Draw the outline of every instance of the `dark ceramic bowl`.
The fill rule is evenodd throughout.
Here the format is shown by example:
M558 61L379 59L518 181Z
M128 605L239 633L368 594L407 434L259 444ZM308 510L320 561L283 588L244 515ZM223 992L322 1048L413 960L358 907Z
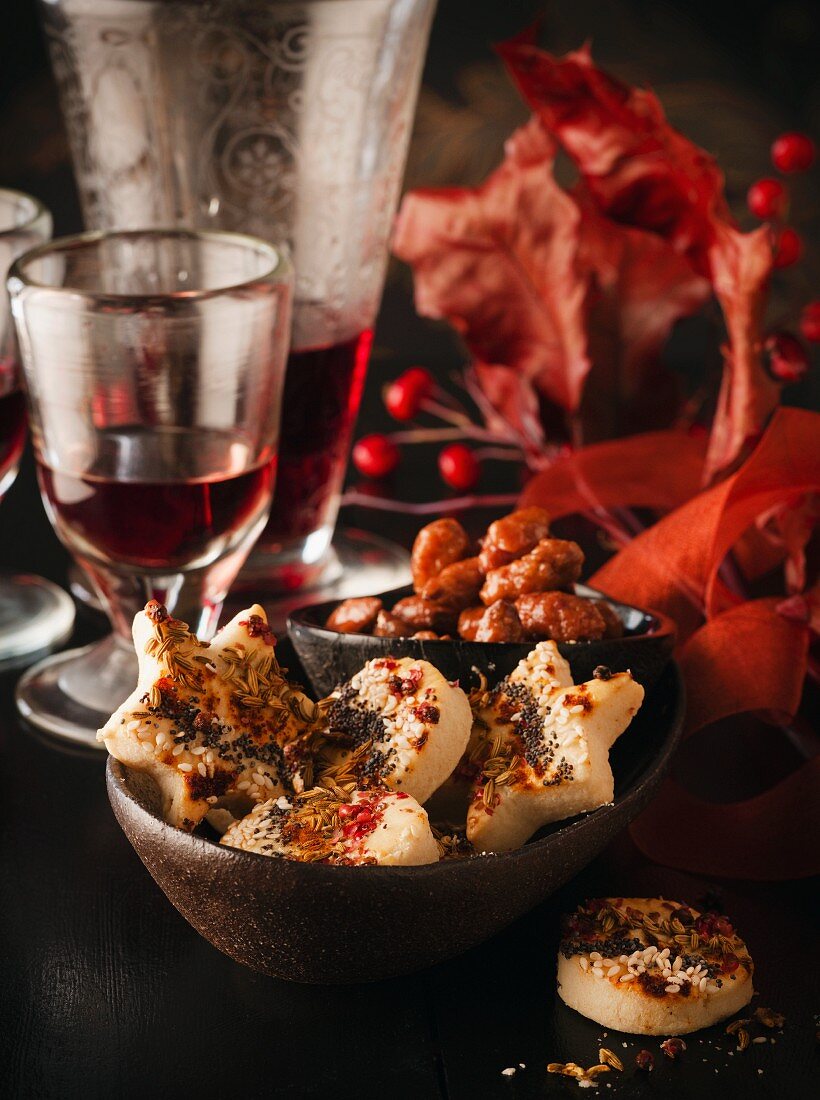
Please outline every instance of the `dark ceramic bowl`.
M461 639L428 641L409 638L385 638L364 634L342 634L325 628L324 623L340 601L331 601L306 607L293 614L288 622L289 635L306 675L318 697L326 696L340 683L349 679L370 659L387 656L421 658L430 662L450 680L460 679L463 687L468 688L465 679L475 668L484 673L493 685L512 672L515 667L534 647L535 642L513 643L470 642ZM624 624L624 637L558 644L558 649L569 662L576 682L588 681L597 665L606 665L614 671L631 670L635 678L647 689L653 685L671 656L676 638L676 629L672 620L661 614L617 602L584 585L574 585L576 595L606 600ZM382 594L381 598L388 609L413 590L408 587Z
M669 663L630 727L614 746L611 757L615 778L615 801L591 813L551 826L518 851L417 867L337 867L293 862L232 849L165 824L156 811L157 799L154 783L109 758L106 789L117 819L145 866L173 904L200 934L233 959L265 974L296 981L321 984L370 981L411 972L460 953L481 942L538 904L586 865L638 814L655 792L679 739L684 711L684 691L677 665ZM623 884L612 882L611 893L623 892Z

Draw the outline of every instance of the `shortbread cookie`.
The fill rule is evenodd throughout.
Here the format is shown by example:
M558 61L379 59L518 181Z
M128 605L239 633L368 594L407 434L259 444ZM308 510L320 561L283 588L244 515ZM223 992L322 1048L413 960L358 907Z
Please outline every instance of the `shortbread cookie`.
M628 672L613 674L602 667L591 681L576 685L562 686L568 671L553 642L541 642L527 659L531 672L521 667L487 697L487 703L477 709L475 719L486 745L467 815L467 836L478 851L505 851L521 846L540 826L597 808L613 800L614 782L608 757L611 745L628 726L643 701L644 691Z
M222 844L248 851L300 861L348 865L374 864L389 865L420 865L439 861L439 848L429 826L426 811L406 793L381 790L346 791L334 786L332 790L317 788L291 798L281 796L256 806L249 815L229 828L222 838Z
M699 912L687 905L658 898L606 898L588 902L565 920L559 951L557 977L559 994L567 1005L606 1028L646 1035L679 1035L707 1027L730 1016L748 1004L753 994L753 964L746 946L723 915Z
M490 715L492 726L485 716L490 712L496 697L495 692L489 690L486 678L482 674L479 686L469 694L469 700L473 714L473 724L467 748L459 763L445 783L437 790L427 807L433 821L464 825L475 783L481 773L483 761L492 754L491 745L498 739L498 746L514 733L514 722L502 723L499 715L493 711ZM526 657L521 660L508 678L509 684L522 685L536 700L558 688L571 686L573 682L570 666L553 644L544 642L537 645Z
M321 709L286 680L277 662L264 611L258 604L234 617L209 644L200 642L184 623L169 616L165 608L153 600L134 618L133 637L139 662L138 687L97 734L112 755L130 768L150 774L161 790L163 815L170 824L191 830L228 791L248 799L248 805L291 791L284 750L290 742L321 724Z
M339 781L352 780L360 786L381 785L410 794L421 804L449 777L466 748L472 724L469 701L461 688L448 682L434 666L424 660L381 658L370 661L351 680L331 695L326 713L328 728L327 739L316 765L315 776L320 783L326 774Z

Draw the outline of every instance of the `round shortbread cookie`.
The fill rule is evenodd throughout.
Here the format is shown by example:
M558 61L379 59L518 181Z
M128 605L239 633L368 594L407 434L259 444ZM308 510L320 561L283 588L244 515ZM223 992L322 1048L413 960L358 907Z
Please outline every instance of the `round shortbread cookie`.
M634 1034L677 1035L695 1031L727 1018L749 1003L753 993L753 964L746 947L725 916L710 912L703 914L683 903L656 898L608 898L591 900L565 919L559 951L557 977L559 995L568 1006L607 1028Z

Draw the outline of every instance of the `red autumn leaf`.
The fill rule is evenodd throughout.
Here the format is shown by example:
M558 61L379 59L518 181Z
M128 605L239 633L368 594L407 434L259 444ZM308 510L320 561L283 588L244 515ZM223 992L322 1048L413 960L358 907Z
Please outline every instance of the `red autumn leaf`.
M762 357L762 329L769 279L772 268L772 252L768 230L765 226L750 234L743 234L728 225L716 225L715 241L709 252L715 292L722 309L729 339L724 351L725 367L711 434L706 470L706 481L733 463L748 442L760 433L779 401L780 387L766 372Z
M677 250L687 255L695 269L704 275L710 270L707 252L713 240L713 218L729 219L723 192L723 177L713 158L670 125L653 91L625 85L593 64L588 45L559 59L536 47L532 30L499 45L498 51L527 103L576 163L588 189L601 210L614 221L652 231L670 241Z
M651 433L590 445L556 461L529 481L522 494L519 506L541 505L554 517L600 508L641 507L670 511L695 495L699 490L705 452L705 441L680 431L671 430Z
M483 362L513 367L558 405L570 411L578 406L583 382L590 368L585 328L585 306L588 282L579 267L577 256L580 215L574 200L557 185L552 174L553 146L535 119L507 141L505 161L479 189L444 189L413 192L405 198L398 216L393 243L394 252L414 268L416 305L421 315L447 319L463 337L475 357Z
M820 757L815 758L757 797L738 802L717 804L696 796L669 777L657 797L631 827L633 838L646 856L663 864L710 875L770 880L807 876L820 872L820 858L815 840L820 828ZM687 736L726 717L763 709L793 716L798 708L807 665L808 629L804 623L790 621L780 613L776 599L750 601L725 612L701 627L684 646L679 657L689 700L686 732Z
M589 440L670 425L674 421L681 402L676 378L660 363L660 353L676 321L699 310L712 294L708 280L694 273L687 260L659 236L640 229L616 225L599 213L582 186L574 190L582 214L579 257L583 269L591 273L592 287L588 312L589 353L593 364L585 390L583 412L585 439Z
M621 600L658 609L676 618L681 638L689 637L704 615L713 616L737 600L720 580L717 571L737 540L755 520L775 506L786 503L799 505L805 494L820 490L820 451L816 444L820 430L820 414L791 408L779 408L756 448L738 472L675 510L624 547L591 578L591 583Z
M595 362L595 390L587 422L603 435L634 426L612 418L638 404L654 414L662 408L657 387L647 403L649 373L656 370L660 350L677 318L694 312L708 297L709 287L669 245L654 234L616 225L601 216L581 190L572 196L559 188L552 175L553 146L535 119L508 141L506 160L481 188L413 192L404 200L396 226L394 252L414 267L417 309L424 315L450 320L479 361L518 372L525 381L566 411L577 410L591 362ZM506 399L510 398L508 379L483 372L492 387L491 401L498 410L497 390L503 379Z
M476 362L465 369L464 377L467 390L478 406L488 429L518 445L522 445L534 455L540 455L546 439L539 417L539 401L532 384L512 368Z
M759 435L779 399L779 389L765 373L761 357L761 323L773 257L767 227L746 235L737 231L724 199L723 176L711 157L670 125L654 92L620 83L594 65L587 46L560 59L536 48L531 30L499 46L499 53L524 97L549 132L575 161L587 190L600 211L613 221L655 233L688 258L695 272L709 275L724 314L729 340L705 480L709 481L735 463L748 440Z

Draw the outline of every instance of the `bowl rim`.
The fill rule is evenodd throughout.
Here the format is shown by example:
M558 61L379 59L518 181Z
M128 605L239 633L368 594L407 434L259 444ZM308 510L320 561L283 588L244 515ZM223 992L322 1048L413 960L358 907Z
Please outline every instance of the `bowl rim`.
M270 874L287 874L319 877L320 881L338 881L340 875L363 874L386 880L416 880L427 883L440 874L472 874L480 871L486 860L523 863L555 841L555 837L583 830L603 812L613 813L641 799L647 784L658 785L681 739L686 708L686 691L680 667L675 660L670 660L652 692L661 689L665 677L671 677L666 690L671 690L673 704L663 739L650 764L620 797L616 796L613 802L576 817L547 836L526 843L518 849L501 853L481 853L474 857L461 860L441 860L434 863L411 866L364 865L355 867L312 863L276 858L223 845L194 833L188 833L170 824L136 798L129 788L127 780L128 767L109 754L106 765L106 786L109 799L118 821L117 801L127 801L146 822L149 828L165 833L171 831L180 844L189 843L193 850L235 859L270 868Z
M304 605L291 612L287 620L287 632L291 635L294 630L308 630L317 636L330 640L338 638L365 638L381 642L394 643L423 642L424 647L449 647L455 642L463 645L526 648L530 650L536 645L537 641L509 642L480 642L461 638L441 639L415 639L411 636L400 638L383 638L373 634L335 631L313 620L319 614L327 615L342 603L345 599L333 599ZM602 599L614 606L638 613L650 622L649 628L641 633L625 634L618 638L589 639L555 643L560 646L589 647L604 643L631 644L656 640L668 636L677 637L677 625L673 619L662 612L626 603L586 584L574 584L577 593L589 599ZM403 585L374 595L386 602L389 596L394 600L405 594L413 594L412 585Z

